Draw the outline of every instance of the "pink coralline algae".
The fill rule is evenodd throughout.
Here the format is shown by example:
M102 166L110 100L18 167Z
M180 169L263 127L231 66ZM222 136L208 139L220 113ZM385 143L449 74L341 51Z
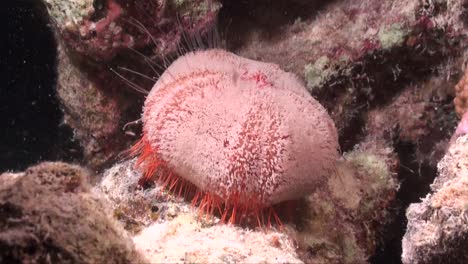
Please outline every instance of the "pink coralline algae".
M245 220L246 216L254 215L260 225L266 208L269 216L277 218L270 206L285 201L294 200L304 196L323 186L334 171L338 153L337 132L333 122L325 110L307 91L301 82L292 74L284 72L276 65L246 59L225 51L216 49L189 53L175 61L162 75L149 94L145 103L142 117L144 125L142 138L133 148L133 154L138 156L137 165L144 171L143 182L156 178L169 190L181 194L192 188L196 190L192 204L198 204L202 212L219 211L223 221L233 223Z

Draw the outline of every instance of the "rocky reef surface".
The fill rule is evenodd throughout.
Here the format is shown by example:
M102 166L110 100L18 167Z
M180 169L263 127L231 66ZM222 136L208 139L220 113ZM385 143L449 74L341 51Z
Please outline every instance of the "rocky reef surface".
M32 167L21 173L5 173L0 175L0 211L2 216L0 220L0 262L5 263L102 263L106 262L119 263L126 263L143 260L137 253L123 230L112 217L105 201L99 195L89 192L90 188L89 181L90 174L87 170L78 166L59 162L46 162Z
M362 263L374 252L377 245L376 240L389 218L388 205L394 198L398 185L393 172L387 165L385 158L389 151L383 149L380 154L370 148L349 152L341 162L339 173L329 180L329 189L315 193L304 199L292 215L293 220L287 222L280 228L241 227L219 223L219 217L210 217L203 215L185 199L164 190L158 185L143 189L138 184L138 180L142 175L134 170L134 161L127 161L117 164L104 172L102 181L95 188L106 195L114 210L114 215L128 231L134 234L133 241L146 257L155 262L177 262L181 261L209 263L249 262L284 263Z
M463 263L467 261L466 211L468 202L466 177L468 118L466 113L468 44L468 4L463 0L440 1L408 0L381 1L377 0L326 1L284 0L234 1L134 0L43 0L57 40L58 59L56 91L64 113L64 123L70 126L84 153L83 166L97 172L92 174L82 167L63 163L42 163L20 173L0 174L0 212L7 217L0 218L0 261L29 261L85 263L108 262L126 263L130 262L227 263L238 262L291 263L440 263ZM342 154L336 173L329 177L327 187L305 197L289 208L292 214L279 211L280 217L293 216L281 225L268 228L221 224L218 216L201 215L189 200L165 190L157 183L146 186L139 186L140 171L135 170L134 160L122 160L122 152L135 142L140 132L139 123L128 123L139 118L144 98L139 92L149 90L170 62L186 51L218 43L220 37L226 49L248 58L277 64L283 69L299 76L309 91L329 112L337 126Z
M165 191L158 185L145 189L141 188L137 182L142 175L134 170L134 160L119 163L104 172L102 181L96 186L96 190L103 193L108 199L114 210L114 215L133 236L133 242L143 255L152 263L224 263L239 262L270 263L274 262L285 263L301 263L296 253L293 240L286 235L274 230L267 232L260 230L250 230L231 225L219 224L219 218L200 215L196 208L183 198Z
M415 203L410 205L406 213L408 220L408 225L406 233L403 239L403 253L402 255L403 263L466 263L468 260L468 255L465 250L468 246L468 136L464 135L456 140L438 166L438 174L435 180L431 185L431 193L426 196L420 203Z
M44 0L58 43L58 72L57 95L62 104L65 117L65 123L75 129L75 136L81 143L85 160L88 165L98 169L109 164L119 151L123 149L136 132L132 130L122 132L122 127L127 123L138 118L141 106L141 94L132 89L137 86L141 89L150 89L159 75L170 60L182 52L180 44L184 39L192 38L194 34L207 34L215 26L216 16L221 5L215 1L202 0L198 1L179 1L165 0L161 1L81 0L76 1L62 0Z

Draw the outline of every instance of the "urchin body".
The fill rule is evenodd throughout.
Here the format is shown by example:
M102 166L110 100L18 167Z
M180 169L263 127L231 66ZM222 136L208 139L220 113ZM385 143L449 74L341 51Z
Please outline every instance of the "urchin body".
M323 186L330 174L334 171L338 153L337 133L333 122L325 110L307 91L294 75L285 72L275 65L246 59L222 50L209 50L186 54L179 58L164 72L147 97L143 113L143 138L140 143L140 163L144 165L147 176L157 169L156 165L163 164L167 169L165 173L172 173L195 185L200 191L226 204L248 210L255 210L284 201L300 198Z

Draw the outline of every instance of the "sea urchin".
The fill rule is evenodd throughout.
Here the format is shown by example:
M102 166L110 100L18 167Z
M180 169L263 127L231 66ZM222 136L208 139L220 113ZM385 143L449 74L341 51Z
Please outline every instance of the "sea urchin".
M259 216L262 210L280 202L297 199L323 186L334 169L338 154L337 132L333 122L325 110L307 91L299 80L292 74L284 72L276 65L250 60L219 49L187 53L168 67L151 90L145 102L142 118L144 126L142 139L133 147L133 154L138 156L137 165L144 171L143 182L156 177L170 190L181 193L188 186L195 186L197 191L192 203L198 204L203 212L210 212L218 208L223 219L235 222L247 215Z

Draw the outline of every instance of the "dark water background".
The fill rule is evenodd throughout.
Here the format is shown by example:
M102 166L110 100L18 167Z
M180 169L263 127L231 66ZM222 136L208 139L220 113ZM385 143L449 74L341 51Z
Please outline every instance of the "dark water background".
M42 160L71 160L78 148L76 143L72 142L72 131L65 126L61 126L62 114L55 93L54 87L56 79L56 47L52 32L48 25L43 13L44 9L39 7L36 1L14 0L3 1L0 10L0 28L2 29L0 39L0 172L7 170L19 171Z

